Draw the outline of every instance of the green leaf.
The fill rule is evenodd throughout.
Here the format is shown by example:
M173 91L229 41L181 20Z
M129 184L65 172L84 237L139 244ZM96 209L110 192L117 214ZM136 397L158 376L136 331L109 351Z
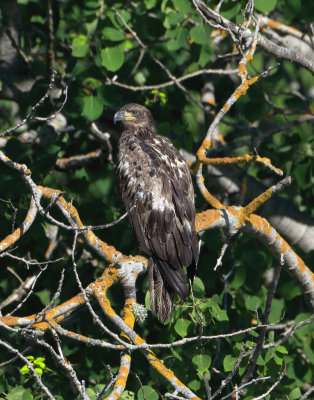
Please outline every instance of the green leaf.
M101 64L108 70L114 72L121 68L123 64L124 60L124 55L123 51L120 47L116 46L118 47L108 47L104 49L101 50Z
M314 364L314 350L311 349L311 345L307 344L305 344L304 347L304 352L312 364Z
M227 355L224 359L223 363L224 369L224 371L232 371L234 367L236 360L237 359L231 356L232 355Z
M308 162L302 163L296 166L294 172L295 177L298 185L301 189L306 189L311 186L310 171L311 162L309 160Z
M244 283L245 282L247 273L245 268L239 267L241 268L237 268L233 279L230 284L231 287L235 289L239 289Z
M192 390L194 391L198 391L199 390L201 386L200 381L199 379L195 379L193 380L188 383L188 387Z
M224 3L222 7L222 12L221 12L224 17L228 19L232 19L235 16L239 15L241 7L241 2L227 2L229 3Z
M150 9L156 6L157 0L144 0L145 5L147 9Z
M282 299L273 299L272 304L271 311L269 317L269 323L274 323L279 321L282 316L282 314L284 307L284 300Z
M35 368L35 370L39 377L41 377L43 373L42 369L40 368Z
M255 0L254 4L256 9L261 12L265 14L267 14L272 11L275 7L277 2L277 0Z
M159 396L158 394L152 387L148 386L142 386L139 390L137 394L138 396L138 400L158 400Z
M207 46L202 46L200 54L198 61L198 63L201 67L205 67L208 62L210 61L212 54L211 50L210 52Z
M188 330L191 325L191 321L188 320L183 318L179 318L176 322L174 328L177 333L182 337L183 337L187 336Z
M211 309L212 317L216 319L216 320L221 322L224 321L229 321L228 315L227 315L226 311L221 309L217 304L212 304Z
M17 386L11 391L7 394L6 399L7 400L32 400L33 398L33 397L28 389L26 389L21 386Z
M93 90L97 89L97 88L102 86L102 82L100 80L90 77L88 77L84 79L82 83L83 86Z
M296 400L300 398L301 396L302 398L302 392L301 394L300 388L296 387L298 388L294 388L290 393L288 397L289 400Z
M281 346L283 345L278 345L277 347L276 345L276 350L281 353L284 354L288 354L288 352L286 348L287 347Z
M177 33L174 39L171 39L167 44L167 46L168 50L173 51L175 51L181 48L188 47L187 36L187 30L184 28L180 28L176 30L178 32Z
M211 362L211 357L208 355L201 354L193 357L192 361L194 365L196 365L198 371L201 373L205 372L209 367Z
M288 281L280 286L279 292L285 299L290 300L291 300L297 296L300 296L302 293L301 289L297 285L296 286L294 281Z
M135 398L135 393L127 390L126 391L125 390L120 398L122 400L134 400Z
M193 282L193 292L195 296L199 298L203 298L205 294L205 288L204 284L200 278L198 277L196 277Z
M43 368L45 368L45 366L46 366L44 362L45 360L45 358L43 357L38 357L34 360L34 364L38 365Z
M98 96L91 96L83 98L83 106L82 115L87 119L90 121L93 121L99 118L103 111L103 108L104 104L102 99Z
M210 29L208 25L200 24L200 25L192 27L190 31L190 35L194 42L198 44L205 44L209 42L210 40L210 33L211 33Z
M6 379L4 374L1 374L0 377L0 393L3 393L8 391L9 389L9 385Z
M51 300L49 291L45 289L41 291L35 293L38 298L39 296L39 298L44 306L47 306Z
M96 395L95 391L91 388L87 388L86 391L87 394L90 400L96 400Z
M20 369L20 373L23 375L28 374L30 370L29 369L27 365L25 365Z
M173 3L175 8L179 9L177 10L184 12L182 13L187 13L189 10L191 6L190 2L187 0L172 0Z
M257 360L257 365L265 365L265 360L263 359L261 355L260 354Z
M84 35L79 35L79 36L74 38L72 42L72 55L79 58L81 57L85 57L88 53L89 49L89 45L87 42L87 37Z
M118 30L114 28L109 27L105 27L102 31L102 38L106 40L115 41L121 41L125 39L125 37L123 33Z
M144 85L146 81L146 78L142 71L138 71L134 76L134 81L139 85Z
M250 310L256 310L261 304L261 299L259 297L255 296L253 296L247 295L245 298L245 304L247 309Z
M89 23L87 23L85 24L86 30L88 34L89 39L94 33L97 27L98 23L98 18L97 18L95 19Z
M283 358L278 355L275 353L274 354L274 360L277 365L280 366L283 364Z

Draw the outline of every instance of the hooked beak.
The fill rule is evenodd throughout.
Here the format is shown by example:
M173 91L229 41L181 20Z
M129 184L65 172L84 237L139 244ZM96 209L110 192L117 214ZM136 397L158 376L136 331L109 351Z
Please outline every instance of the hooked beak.
M124 114L124 112L122 111L118 111L114 116L114 124L118 123L116 122L119 121L123 121L125 119Z
M114 116L114 122L116 125L117 121L122 121L135 119L135 117L130 113L126 111L121 111L120 109Z

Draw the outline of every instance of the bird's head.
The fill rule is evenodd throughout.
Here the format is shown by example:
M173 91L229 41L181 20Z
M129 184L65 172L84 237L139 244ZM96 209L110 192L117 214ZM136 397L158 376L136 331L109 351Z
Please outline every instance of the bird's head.
M128 128L130 127L134 127L138 128L143 126L147 126L149 125L154 126L154 121L151 112L145 107L141 105L135 103L131 103L122 107L114 116L114 124L118 121L123 121L124 125Z

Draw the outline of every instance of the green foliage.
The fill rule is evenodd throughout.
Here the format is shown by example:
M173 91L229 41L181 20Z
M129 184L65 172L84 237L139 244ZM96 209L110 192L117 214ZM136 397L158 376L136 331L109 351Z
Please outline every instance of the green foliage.
M193 357L192 359L193 365L194 363L197 368L197 370L201 373L205 372L209 367L211 363L211 358L209 355L201 354Z
M148 386L142 386L139 390L137 394L137 399L140 400L157 400L159 399L159 395L158 394L152 387Z
M255 2L255 6L257 10L265 14L267 14L272 11L275 7L277 2L277 0L256 0Z
M74 38L72 42L72 55L79 58L84 57L88 54L89 48L89 46L87 42L88 38L84 35L79 35L79 36Z
M103 108L104 104L102 99L98 96L90 96L83 98L83 103L82 116L84 116L87 120L92 121L93 121L99 118L103 111Z
M39 377L41 377L42 376L44 372L51 372L52 370L46 366L44 357L38 357L36 358L32 356L27 356L26 358L28 359ZM24 382L27 382L30 378L31 376L31 372L27 364L25 364L20 370L21 375L23 376Z
M108 147L91 134L91 122L95 121L100 130L109 133L114 161L120 131L113 125L112 116L122 105L132 101L147 105L152 111L160 133L170 138L176 146L195 154L215 113L220 109L239 84L237 75L200 75L180 83L200 102L207 83L213 84L217 106L207 114L175 85L135 92L109 83L115 81L133 86L154 85L171 80L165 69L178 78L203 68L229 69L238 67L238 56L216 57L233 51L231 37L212 37L213 28L204 23L190 0L146 0L138 2L65 0L53 1L55 65L58 71L57 85L69 85L68 100L62 112L67 120L66 128L55 131L52 127L35 120L13 133L1 150L10 158L29 167L36 183L62 190L66 199L73 202L84 224L104 224L118 219L125 212L115 187L114 168L108 160ZM146 322L135 324L135 330L150 343L167 343L193 336L225 334L258 325L265 308L269 285L265 276L276 265L271 254L258 240L243 234L234 236L220 268L213 270L223 242L217 229L201 235L201 255L191 296L184 302L178 300L171 320L163 327L150 313ZM311 95L314 79L308 71L291 62L280 60L280 65L251 87L246 95L238 99L219 127L234 156L253 152L255 146L261 156L269 157L274 165L293 177L293 184L282 194L293 204L313 218L314 136L309 122L293 123L298 116L313 113ZM204 373L214 392L233 368L243 346L253 346L258 340L260 329L253 332L201 342L197 340L169 349L157 349L156 354L171 371L202 398L206 398ZM12 67L13 83L25 79L34 80L31 90L14 99L14 107L4 91L0 96L0 119L3 130L25 117L47 88L47 3L39 0L18 0L21 47L28 60L17 75ZM262 349L253 377L272 376L271 380L247 387L246 399L257 397L271 386L286 366L287 374L271 394L271 399L299 399L304 392L303 384L314 380L314 323L297 330L292 337L279 346ZM49 303L57 288L61 270L66 268L60 303L78 294L70 258L74 234L60 228L53 259L64 258L54 264L49 264L36 283L34 293L18 312L22 316L38 312ZM93 350L85 344L62 338L62 351L86 385L89 398L94 399L117 371L120 360L118 351L102 349ZM24 220L30 201L30 192L18 173L0 163L0 198L11 202L0 201L1 240ZM139 351L132 353L132 370L122 400L140 399L156 400L172 389L147 363ZM309 317L301 291L283 270L268 319L272 323L299 322ZM10 400L45 399L34 381L27 366L18 360L0 371L0 392L2 397ZM255 10L306 32L305 23L313 20L312 5L293 0L255 0ZM74 395L68 379L40 348L34 346L28 358L49 389L60 399L73 399ZM38 217L31 228L16 245L13 255L43 261L49 242L44 218ZM7 273L10 266L23 279L40 271L34 264L28 270L22 262L3 257L0 261L0 299L6 299L19 284L14 275ZM111 228L94 233L125 254L138 254L138 247L127 220ZM81 279L85 286L101 275L106 263L80 241L75 254ZM105 339L86 310L81 310L69 324L72 330L90 337ZM55 167L58 159L91 152L102 149L100 160L64 171ZM259 48L248 66L250 77L261 73L279 61ZM242 24L246 1L224 0L221 14L235 23ZM269 184L277 182L270 171L253 163L236 173L242 178L248 174L259 182ZM119 313L123 306L123 290L117 285L108 291L113 308ZM140 277L137 283L137 301L149 305L147 277ZM62 100L51 97L35 115L49 115L57 110ZM244 357L236 374L226 390L230 391L244 376L250 357ZM117 10L147 47L144 52L113 9ZM282 330L266 331L265 345L271 344L282 338ZM25 339L8 333L4 340L24 349ZM21 134L33 130L38 136L34 142L22 142ZM208 207L196 187L196 204L199 212ZM227 198L224 192L221 200L240 205L241 196ZM0 364L13 356L2 349L0 353ZM53 206L50 211L55 218L63 220L61 213ZM0 75L0 85L5 89L7 76ZM155 64L150 54L164 64L164 69ZM214 9L219 1L209 0L205 2ZM308 254L305 261L313 264L313 254ZM43 339L55 343L47 333ZM2 310L10 313L14 305Z
M5 398L7 400L30 400L34 399L30 391L31 390L25 389L21 386L17 386L11 391L9 392Z
M102 49L100 54L101 58L101 64L108 70L114 72L120 69L123 64L124 60L124 55L123 50L120 46L116 46L114 47L107 47L104 49Z

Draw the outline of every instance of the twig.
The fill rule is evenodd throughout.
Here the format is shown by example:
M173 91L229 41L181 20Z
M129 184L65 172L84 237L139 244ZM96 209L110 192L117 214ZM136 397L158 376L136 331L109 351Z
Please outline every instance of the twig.
M301 321L295 325L292 326L285 334L285 336L276 342L274 343L270 343L266 345L263 346L263 349L267 349L279 346L280 345L287 341L294 333L295 331L301 327L309 324L313 322L314 320L314 313L312 316L305 320Z
M248 386L256 383L261 381L271 379L271 377L269 376L265 377L261 377L254 379L253 379L249 382L238 387L230 393L219 400L224 400L232 396L233 398L234 396L232 395L236 394L243 389Z
M226 251L229 246L231 238L231 236L228 236L226 239L226 240L221 249L220 254L216 262L214 269L215 272L219 266L220 267L222 264L222 259Z
M262 350L266 332L266 328L265 327L261 329L259 337L255 347L255 349L246 371L240 383L242 385L248 382L252 376L256 366L257 360ZM276 268L275 271L271 286L269 290L265 307L262 323L267 326L268 323L268 319L271 309L272 301L275 294L276 289L279 279L282 267L281 263L279 263Z
M15 356L9 360L4 362L0 364L0 368L2 368L13 363L20 358L18 357L20 356ZM31 350L32 350L33 346L27 346L24 350L20 352L23 355Z
M39 273L35 276L33 280L30 279L34 277L30 277L29 283L30 282L31 282L31 286L26 296L11 312L6 315L9 316L10 316L20 309L25 303L32 294L35 287L37 281L40 276L45 270L45 268L42 268ZM27 279L25 282L25 287L26 285Z
M53 16L52 1L48 0L48 48L49 68L49 73L54 70L55 62L54 41L55 40L54 35Z
M229 375L222 381L220 386L212 396L212 400L213 399L222 392L222 391L231 381L233 377L239 368L240 366L240 364L245 354L245 352L244 348L242 348L233 368Z
M78 234L78 232L74 232L74 237L71 254L72 260L72 265L76 281L84 299L86 305L96 325L98 325L103 331L116 340L121 344L127 348L129 348L130 347L128 343L124 342L120 337L109 330L102 322L93 309L90 303L89 299L89 295L85 289L83 287L81 282L77 271L77 267L75 259L75 252Z
M38 320L40 320L43 315L44 315L46 311L51 309L56 300L60 297L63 283L64 277L64 273L65 269L63 268L61 272L61 275L59 280L58 287L54 295L51 300L47 306L43 308L43 310L39 312L26 328L27 329L31 328L34 324L36 324Z
M18 210L13 204L11 200L7 200L0 198L0 201L10 204L10 206L11 206L13 210L12 225L12 233L15 229L16 225L16 218L18 211Z
M33 366L26 357L24 357L22 353L18 350L14 348L7 343L3 341L0 338L0 345L4 347L8 350L13 353L18 357L26 364L32 375L35 381L39 386L43 392L47 395L48 398L52 400L56 400L56 398L51 394L49 390L43 383L41 379Z
M66 86L64 90L64 96L65 96L63 101L61 105L57 111L49 116L45 117L34 117L35 120L44 121L49 121L55 118L63 109L67 101L68 97L68 86Z
M106 85L114 85L133 91L144 91L160 89L171 86L176 84L174 80L171 80L163 83L152 85L144 85L140 86L128 85L120 82L115 79L111 79L107 78ZM222 69L203 69L184 75L176 79L177 82L182 82L189 79L205 74L209 74L228 75L237 74L239 70L237 69L230 69L226 70Z
M254 398L251 400L261 400L263 399L276 388L286 373L286 369L284 369L284 370L280 375L277 380L263 395Z
M184 94L186 95L195 103L205 112L206 112L206 110L204 106L183 86L181 84L177 79L163 63L150 52L148 51L147 52L152 59L167 75ZM143 43L137 34L127 23L118 10L113 7L113 10L118 17L119 17L123 24L128 30L134 38L144 50L148 50L148 47Z
M311 72L314 73L314 62L303 54L294 50L275 44L273 41L269 40L260 34L259 33L257 38L259 45L266 51L274 55L278 58L283 58L288 60L299 64L306 68ZM233 35L239 33L239 26L225 18L220 14L216 12L211 9L203 2L199 0L192 0L195 7L202 17L210 26L221 29L226 30L229 34ZM242 36L244 40L250 40L253 36L252 32L248 29L246 29Z
M36 111L44 102L48 97L50 93L52 90L55 80L56 74L56 70L52 70L52 72L50 78L50 82L49 82L47 90L43 97L33 106L29 114L21 121L13 127L12 127L1 133L0 132L0 137L2 137L14 131L20 127L28 122L33 116Z
M314 386L313 386L309 388L302 396L299 400L306 400L313 391L314 393Z

